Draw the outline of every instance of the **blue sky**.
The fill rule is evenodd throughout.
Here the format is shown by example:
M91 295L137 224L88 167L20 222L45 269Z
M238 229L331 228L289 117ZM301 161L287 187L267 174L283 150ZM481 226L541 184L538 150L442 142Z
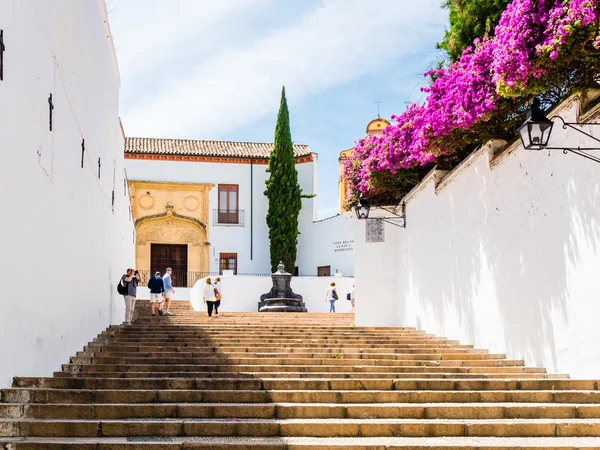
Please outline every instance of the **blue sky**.
M307 144L319 154L318 195L319 217L326 217L337 213L338 155L364 135L366 124L377 115L376 100L381 99L381 118L404 111L407 102L422 102L423 73L441 56L434 46L442 37L447 21L446 11L440 9L441 0L217 0L107 0L111 28L117 53L122 83L120 113L127 136L137 136L272 142L281 88L286 86L294 142Z

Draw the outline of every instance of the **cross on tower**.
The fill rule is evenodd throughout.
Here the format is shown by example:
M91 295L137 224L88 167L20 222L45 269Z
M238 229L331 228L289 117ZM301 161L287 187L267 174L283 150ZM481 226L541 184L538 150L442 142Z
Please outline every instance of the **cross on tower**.
M380 118L380 104L383 103L383 102L378 99L373 103L377 104L377 117Z
M3 80L3 76L4 62L3 58L4 56L4 51L6 50L3 37L3 30L0 30L0 81Z

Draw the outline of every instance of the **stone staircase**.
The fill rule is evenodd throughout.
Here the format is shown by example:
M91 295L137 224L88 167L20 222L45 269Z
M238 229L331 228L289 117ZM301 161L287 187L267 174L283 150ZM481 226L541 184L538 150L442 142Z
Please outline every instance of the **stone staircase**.
M67 449L95 450L160 449L252 449L256 450L311 449L473 449L542 448L565 449L600 448L600 392L596 380L571 380L561 375L547 375L543 368L523 368L523 362L409 328L354 328L352 314L293 314L225 313L217 320L193 311L187 302L174 302L172 317L150 317L148 302L138 302L139 317L132 326L108 328L51 378L15 377L13 387L0 392L0 450Z

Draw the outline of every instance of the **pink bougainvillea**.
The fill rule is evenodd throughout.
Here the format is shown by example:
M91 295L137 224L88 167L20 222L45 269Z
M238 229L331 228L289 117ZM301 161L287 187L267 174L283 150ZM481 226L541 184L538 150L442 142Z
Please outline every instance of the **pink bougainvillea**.
M440 155L451 154L455 151L448 143L452 134L459 130L468 130L475 124L489 120L501 98L513 98L527 94L532 81L544 76L546 64L557 61L570 37L579 31L590 29L593 45L600 48L598 29L600 14L599 0L514 0L505 10L492 36L474 42L472 47L466 49L461 58L447 69L434 71L435 81L422 90L428 93L423 105L413 104L402 114L392 117L392 123L379 136L368 136L358 142L353 153L345 163L344 175L348 181L351 197L359 192L368 194L378 190L373 182L374 174L381 171L394 173L401 170L434 163Z

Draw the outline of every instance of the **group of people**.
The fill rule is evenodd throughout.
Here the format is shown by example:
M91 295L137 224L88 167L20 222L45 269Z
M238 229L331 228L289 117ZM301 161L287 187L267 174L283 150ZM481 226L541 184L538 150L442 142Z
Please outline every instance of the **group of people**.
M161 277L160 272L155 272L154 276L148 281L148 287L150 290L150 299L152 316L156 316L156 305L158 305L158 315L173 315L169 311L172 298L175 292L173 288L171 275L173 270L169 267L166 271L165 275Z
M330 302L330 306L329 313L335 313L335 303L339 298L335 282L331 282L329 287L327 288L325 296L325 303ZM347 295L346 299L351 302L351 313L355 313L355 285L354 282L350 291Z
M152 316L156 316L156 306L158 303L158 313L161 315L173 315L169 311L171 300L175 292L172 285L172 270L169 266L166 270L165 275L161 277L160 272L156 272L154 276L148 281L148 287L150 290ZM121 290L125 303L125 324L130 325L133 319L133 314L135 309L137 290L140 280L139 270L129 268L121 278L120 283Z

